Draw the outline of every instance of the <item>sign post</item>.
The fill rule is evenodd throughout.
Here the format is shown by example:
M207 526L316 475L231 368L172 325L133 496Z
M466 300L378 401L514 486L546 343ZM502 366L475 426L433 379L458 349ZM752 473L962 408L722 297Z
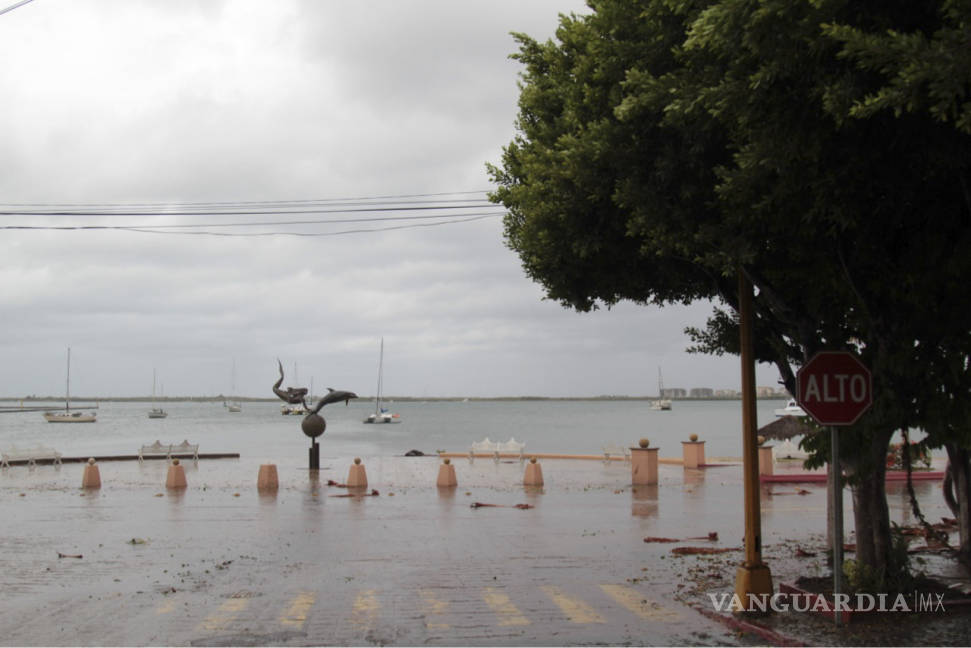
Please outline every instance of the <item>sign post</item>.
M853 425L872 404L872 377L869 370L853 353L826 351L815 354L796 374L796 398L801 407L821 425L830 427L831 453L830 467L833 484L833 548L834 601L841 591L843 536L843 501L841 471L839 455L838 426ZM837 626L841 625L841 614L838 606L833 615Z

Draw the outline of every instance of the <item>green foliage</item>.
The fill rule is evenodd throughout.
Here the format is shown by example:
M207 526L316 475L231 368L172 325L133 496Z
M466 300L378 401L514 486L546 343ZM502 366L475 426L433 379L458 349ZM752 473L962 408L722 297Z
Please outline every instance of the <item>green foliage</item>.
M912 591L916 577L911 568L907 539L895 523L891 531L892 538L890 559L886 565L872 566L853 559L845 560L843 564L843 572L849 593L908 593Z
M501 165L488 167L496 186L491 199L506 206L505 237L529 276L543 286L549 298L582 311L624 300L660 305L710 298L721 304L704 329L688 328L696 352L737 353L737 271L743 272L756 287L756 356L776 364L789 390L794 390L794 369L822 348L856 351L874 375L874 408L844 435L841 455L855 480L881 480L890 430L926 426L933 445L967 437L971 418L971 328L960 304L971 302L971 134L965 127L969 51L967 0L915 5L908 0L856 3L846 0L643 0L593 0L591 15L563 17L554 42L539 43L520 33L518 59L523 65L516 138L504 149ZM808 441L821 461L825 439ZM928 51L934 53L932 67L921 62Z
M844 23L824 24L822 34L842 44L839 57L855 64L858 69L871 73L878 80L875 86L861 92L849 90L841 101L834 101L843 117L869 118L882 111L889 111L898 117L906 113L927 113L935 120L951 124L959 131L971 135L971 5L965 0L946 0L942 2L913 5L915 15L935 8L938 20L926 20L921 24L905 25L900 29L875 30L852 26Z

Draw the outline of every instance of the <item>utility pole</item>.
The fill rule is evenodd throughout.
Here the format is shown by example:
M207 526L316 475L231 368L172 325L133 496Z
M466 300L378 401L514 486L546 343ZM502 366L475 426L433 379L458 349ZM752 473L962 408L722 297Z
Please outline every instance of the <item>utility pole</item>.
M743 465L745 530L745 562L736 570L735 594L742 603L744 610L748 610L749 595L767 597L772 595L773 589L770 570L762 561L760 490L758 467L757 421L755 384L755 362L753 346L753 285L739 268L739 301L742 404Z

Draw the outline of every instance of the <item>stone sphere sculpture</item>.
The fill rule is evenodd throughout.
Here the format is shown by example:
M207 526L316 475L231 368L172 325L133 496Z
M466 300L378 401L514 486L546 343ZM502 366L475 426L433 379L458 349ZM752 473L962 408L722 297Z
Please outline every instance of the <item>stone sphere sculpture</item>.
M326 422L324 418L318 414L313 413L308 415L302 420L301 425L302 430L305 435L311 438L315 438L321 436L324 432L326 428Z
M640 448L648 448L649 446L649 439L645 438L641 438L638 443Z

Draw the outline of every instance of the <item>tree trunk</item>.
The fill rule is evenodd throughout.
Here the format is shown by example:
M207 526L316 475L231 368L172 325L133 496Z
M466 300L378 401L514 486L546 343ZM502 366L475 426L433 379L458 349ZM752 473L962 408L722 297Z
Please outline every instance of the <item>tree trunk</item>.
M877 577L881 579L896 572L896 567L893 563L892 540L885 485L886 471L886 456L892 431L875 433L872 440L868 445L866 454L857 458L855 473L860 476L859 482L853 487L854 515L856 538L856 560L863 566L870 568Z
M958 522L960 543L958 548L960 556L964 561L971 561L971 451L952 444L945 444L949 460L949 470L951 474L950 492L953 496L957 508L955 512Z

